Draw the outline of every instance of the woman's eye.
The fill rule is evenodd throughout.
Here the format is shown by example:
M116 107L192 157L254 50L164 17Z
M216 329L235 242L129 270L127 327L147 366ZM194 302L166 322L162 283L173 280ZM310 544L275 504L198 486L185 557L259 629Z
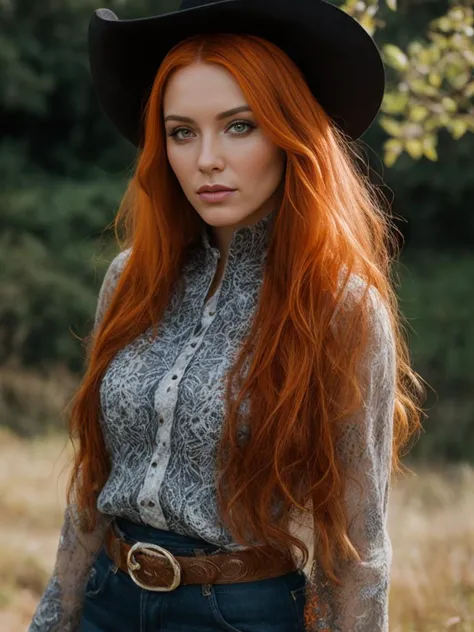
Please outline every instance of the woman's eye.
M241 131L237 131L237 135L241 135L248 131L248 129L252 129L256 126L254 125L248 121L237 121L232 124L231 124L230 128L234 128L240 126ZM242 126L247 129L241 130Z
M169 134L170 137L175 137L179 140L184 140L188 138L190 137L188 136L184 136L184 138L177 135L180 133L185 132L189 132L190 130L186 128L184 128L180 127L182 128L177 128L175 129L171 132Z

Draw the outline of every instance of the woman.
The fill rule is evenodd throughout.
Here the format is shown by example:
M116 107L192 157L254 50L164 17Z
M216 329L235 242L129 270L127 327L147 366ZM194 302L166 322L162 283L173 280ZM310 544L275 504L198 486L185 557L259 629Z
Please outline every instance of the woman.
M216 3L184 3L178 12L139 20L120 20L108 9L95 12L90 27L91 69L102 107L121 133L139 148L136 167L115 222L125 226L125 243L108 269L100 291L87 370L71 411L71 435L79 438L54 572L33 618L30 631L131 632L137 630L189 631L292 632L298 630L387 631L391 545L386 529L391 470L400 470L400 451L421 424L413 391L422 387L410 365L394 292L390 284L389 225L367 180L359 170L353 144L376 116L383 93L383 70L378 51L365 31L347 14L319 0L230 0Z

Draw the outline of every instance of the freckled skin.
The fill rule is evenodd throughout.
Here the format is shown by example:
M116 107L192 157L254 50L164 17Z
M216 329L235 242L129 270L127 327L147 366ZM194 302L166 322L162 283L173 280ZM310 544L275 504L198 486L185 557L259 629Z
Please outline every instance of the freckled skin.
M246 99L237 82L230 72L216 64L197 62L177 71L171 78L165 91L163 105L164 119L171 114L192 118L194 123L169 120L165 122L168 160L188 200L206 223L211 226L215 242L221 253L221 269L224 265L234 230L242 226L251 225L275 209L281 201L283 179L285 168L285 152L270 141L263 133L253 113L249 111L234 114L222 120L216 118L219 113L247 104ZM196 191L204 184L219 184L238 190L226 199L217 203L210 203L200 198ZM169 136L175 130L179 130L176 136Z

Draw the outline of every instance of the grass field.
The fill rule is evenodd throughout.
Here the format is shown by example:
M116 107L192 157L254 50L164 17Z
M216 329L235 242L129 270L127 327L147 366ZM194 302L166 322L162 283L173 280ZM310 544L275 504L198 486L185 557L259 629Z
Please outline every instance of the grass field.
M390 599L390 632L434 632L448 630L452 632L474 632L474 467L465 465L447 469L416 469L414 474L394 482L389 511L389 530L393 547L393 560ZM0 429L0 631L5 632L25 632L37 602L49 577L53 565L63 513L65 488L72 449L66 437L62 435L28 442L19 439Z

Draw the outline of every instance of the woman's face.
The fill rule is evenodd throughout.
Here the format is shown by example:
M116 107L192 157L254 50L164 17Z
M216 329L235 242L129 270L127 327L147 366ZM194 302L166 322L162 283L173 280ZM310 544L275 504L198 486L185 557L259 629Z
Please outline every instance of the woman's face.
M215 64L195 63L177 71L170 79L164 95L163 108L168 160L188 200L206 223L212 226L219 247L225 250L230 242L233 231L240 226L251 225L275 209L281 199L281 186L285 168L285 152L271 142L261 130L237 82L229 71ZM220 201L210 201L198 194L200 186L216 184L231 188L233 192ZM237 108L243 108L241 112L227 113Z

